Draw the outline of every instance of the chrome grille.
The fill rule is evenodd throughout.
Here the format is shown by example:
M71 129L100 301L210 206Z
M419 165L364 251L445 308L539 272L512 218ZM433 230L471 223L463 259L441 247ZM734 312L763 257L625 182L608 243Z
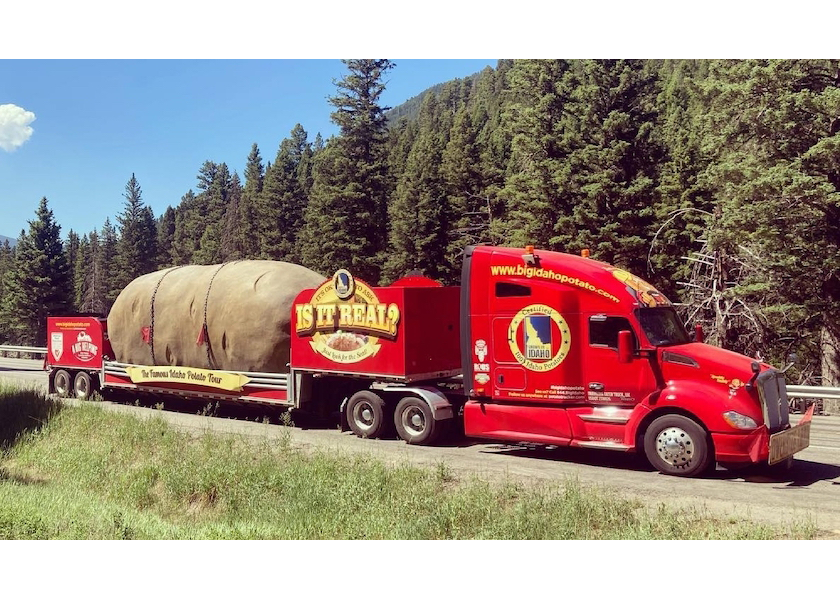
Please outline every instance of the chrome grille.
M756 382L762 406L765 424L772 434L789 426L789 408L784 374L774 369L769 369L758 376Z

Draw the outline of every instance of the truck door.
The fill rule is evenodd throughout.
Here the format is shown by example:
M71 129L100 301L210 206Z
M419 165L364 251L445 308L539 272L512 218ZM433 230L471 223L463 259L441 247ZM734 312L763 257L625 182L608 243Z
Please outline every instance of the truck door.
M637 357L627 364L618 361L618 332L622 330L630 330L633 336L635 348L639 349L639 340L638 333L627 317L618 315L595 314L583 316L588 337L584 367L584 383L588 404L634 405L641 401L657 388L653 371L647 358Z
M495 284L490 313L492 337L491 354L493 397L516 402L555 404L583 400L583 389L581 383L581 341L577 308L577 293L561 291L555 286L533 282L526 284L502 281Z

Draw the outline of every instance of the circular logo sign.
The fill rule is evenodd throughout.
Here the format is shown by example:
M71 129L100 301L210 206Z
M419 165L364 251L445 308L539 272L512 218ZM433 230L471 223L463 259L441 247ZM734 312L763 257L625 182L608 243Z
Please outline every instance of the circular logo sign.
M513 317L508 330L508 340L511 351L516 360L527 369L539 372L552 370L562 363L571 348L571 334L567 323L557 310L545 304L533 304L522 309Z
M306 337L311 336L310 346L317 353L334 362L345 363L355 363L377 354L381 347L380 340L384 339L392 341L396 339L400 318L399 306L394 303L386 304L380 303L375 292L362 281L356 281L347 270L339 270L332 280L327 281L316 290L308 303L295 305L297 336Z

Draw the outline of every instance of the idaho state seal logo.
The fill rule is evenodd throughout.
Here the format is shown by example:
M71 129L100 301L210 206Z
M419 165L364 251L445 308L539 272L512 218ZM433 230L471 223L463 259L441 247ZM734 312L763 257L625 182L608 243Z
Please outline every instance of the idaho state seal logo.
M520 310L513 318L508 329L508 340L510 349L514 357L521 365L530 370L540 372L548 371L555 368L563 362L571 347L571 334L567 323L557 310L545 304L532 304Z

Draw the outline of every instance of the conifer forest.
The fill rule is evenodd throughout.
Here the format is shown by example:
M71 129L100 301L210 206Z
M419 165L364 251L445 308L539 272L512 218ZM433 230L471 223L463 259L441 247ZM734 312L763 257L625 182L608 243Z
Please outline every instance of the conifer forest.
M443 82L396 108L381 105L391 60L345 60L345 71L326 107L341 133L326 140L296 125L275 148L243 148L241 166L207 161L197 166L196 184L157 216L143 199L142 182L129 172L119 213L85 232L63 231L45 199L33 199L34 216L14 246L0 245L0 343L46 346L45 316L69 311L106 313L123 286L143 273L181 264L216 264L250 257L300 263L326 276L343 266L370 284L386 284L414 270L451 285L459 283L462 252L470 244L534 247L573 253L589 248L593 258L619 266L647 280L675 302L687 326L702 322L708 342L783 366L792 351L799 357L787 376L788 382L840 386L840 60L503 60L470 77Z

